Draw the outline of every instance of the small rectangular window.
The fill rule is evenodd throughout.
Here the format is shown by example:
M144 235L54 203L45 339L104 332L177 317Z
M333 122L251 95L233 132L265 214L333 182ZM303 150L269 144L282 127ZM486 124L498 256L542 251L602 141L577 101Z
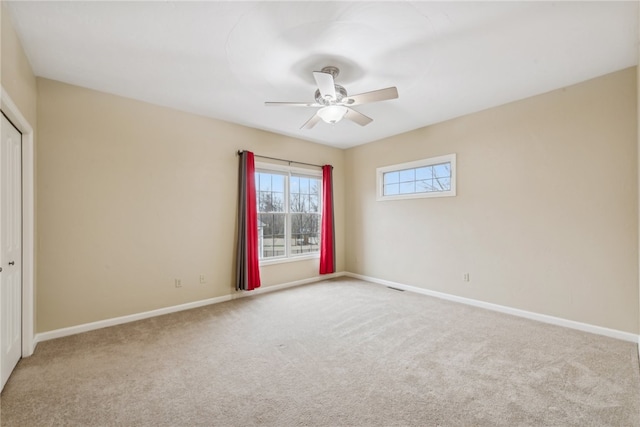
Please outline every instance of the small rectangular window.
M377 200L390 200L414 198L456 196L456 154L442 156L405 163L377 168Z

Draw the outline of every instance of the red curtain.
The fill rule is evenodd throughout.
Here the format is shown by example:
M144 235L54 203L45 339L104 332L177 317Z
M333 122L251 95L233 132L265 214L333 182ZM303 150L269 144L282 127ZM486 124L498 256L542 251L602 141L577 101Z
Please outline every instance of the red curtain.
M257 201L255 183L255 172L254 153L246 151L239 153L240 157L239 186L239 206L237 254L237 274L236 289L249 291L261 286L260 279L258 245L258 226Z
M335 273L335 234L334 219L332 173L333 167L330 165L324 165L322 168L323 175L322 182L322 207L321 230L320 253L320 264L319 273L324 274Z

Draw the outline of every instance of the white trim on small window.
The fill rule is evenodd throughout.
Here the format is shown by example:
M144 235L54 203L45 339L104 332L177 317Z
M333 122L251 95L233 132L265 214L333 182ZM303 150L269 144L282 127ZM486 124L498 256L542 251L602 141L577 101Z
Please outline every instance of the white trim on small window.
M376 168L377 201L437 197L445 197L456 196L456 153L447 155Z

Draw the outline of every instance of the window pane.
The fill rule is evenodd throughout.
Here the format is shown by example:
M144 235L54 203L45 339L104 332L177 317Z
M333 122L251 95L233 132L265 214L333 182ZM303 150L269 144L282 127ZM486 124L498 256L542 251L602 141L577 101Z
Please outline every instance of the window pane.
M385 185L389 184L398 183L399 181L399 172L391 172L387 173L384 173L384 183Z
M258 194L258 212L284 212L284 193L266 192L260 191Z
M415 190L416 188L416 193L421 193L428 192L431 184L431 180L425 180L427 179L423 180L416 181L416 185Z
M435 177L441 178L442 177L447 177L447 178L451 176L451 167L450 163L446 163L444 164L434 165L433 168L435 173Z
M415 191L415 183L413 180L412 182L400 183L400 194L407 194L414 193Z
M293 176L291 176L290 179L290 192L293 193L299 193L299 177Z
M291 194L290 201L290 212L308 212L308 200L309 196L302 194Z
M283 214L259 214L258 230L259 250L260 258L268 258L281 256L285 256L285 234L286 216Z
M300 191L298 191L302 194L309 194L310 190L309 185L309 180L308 178L300 177Z
M416 180L429 179L431 179L433 171L432 167L422 167L417 169L416 170Z
M273 192L272 195L273 211L282 212L284 212L285 200L285 196L284 192Z
M263 236L283 235L285 231L285 220L286 218L284 214L275 214L269 213L267 214L259 214L258 223L258 227L262 229Z
M439 178L434 180L434 185L436 189L436 191L447 191L451 190L451 182L450 178Z
M309 194L312 195L319 196L320 195L321 181L316 179L310 179L310 190Z
M258 192L257 195L257 206L258 212L266 212L267 210L267 201L266 203L267 198L266 194L270 194L268 193L262 192Z
M389 185L385 185L384 188L384 195L395 195L399 194L399 184L391 184Z
M271 174L261 173L257 173L256 176L257 180L256 184L257 188L261 191L267 191L271 190Z
M299 193L290 193L289 204L289 208L290 212L299 212L301 203L300 199L301 197Z
M291 177L293 183L295 179L296 185L291 185L290 206L291 212L319 212L319 193L321 184L319 179L304 177Z
M415 181L415 169L408 169L410 170L406 170L400 171L400 182L404 182Z
M279 174L274 174L262 172L258 172L255 174L256 182L258 212L284 212L285 204L284 205L285 198L284 187L286 176Z
M291 217L291 240L290 242L292 254L311 253L319 251L319 241L320 219L320 215L316 214L292 214Z
M309 212L314 212L318 213L320 212L319 205L319 199L318 195L311 195L310 198Z
M272 190L275 191L279 192L284 193L284 190L285 176L281 175L272 175Z

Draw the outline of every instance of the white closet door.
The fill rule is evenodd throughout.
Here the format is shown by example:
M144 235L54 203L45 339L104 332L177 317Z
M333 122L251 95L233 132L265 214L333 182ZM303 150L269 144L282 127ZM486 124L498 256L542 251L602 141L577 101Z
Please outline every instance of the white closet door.
M1 367L0 386L1 391L21 356L22 312L22 181L21 176L22 152L21 133L2 114L0 160L0 310L0 363Z

